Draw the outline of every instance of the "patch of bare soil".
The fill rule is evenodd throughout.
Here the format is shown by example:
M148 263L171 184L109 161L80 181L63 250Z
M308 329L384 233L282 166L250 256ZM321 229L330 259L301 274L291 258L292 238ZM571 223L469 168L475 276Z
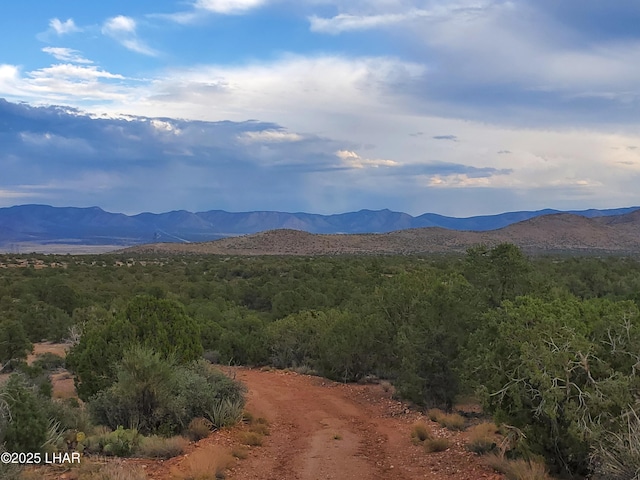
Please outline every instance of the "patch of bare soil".
M51 353L59 356L63 358L65 357L71 345L64 343L55 343L43 342L41 343L35 343L33 346L33 351L27 358L27 363L30 364L38 357L36 356L46 353Z
M240 368L234 370L238 379L244 382L249 388L248 410L255 415L267 417L271 426L271 435L267 437L264 446L252 449L250 457L231 469L227 478L240 480L251 479L269 480L370 479L443 479L460 480L499 479L504 478L483 465L480 459L465 449L465 434L461 432L449 432L391 397L391 393L379 385L355 385L334 383L321 378L280 371L262 371ZM411 444L411 428L416 421L423 421L429 425L436 436L449 438L452 446L444 452L426 453L424 448Z

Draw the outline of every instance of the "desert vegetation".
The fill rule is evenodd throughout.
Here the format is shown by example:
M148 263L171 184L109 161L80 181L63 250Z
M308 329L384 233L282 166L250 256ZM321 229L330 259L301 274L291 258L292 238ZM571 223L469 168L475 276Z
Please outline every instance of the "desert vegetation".
M500 428L521 432L518 443L501 453L496 430L469 431L472 452L497 454L504 463L499 469L532 467L546 475L546 471L575 478L625 478L620 468L640 468L637 451L638 371L640 363L640 262L623 257L528 257L512 244L491 247L473 247L464 255L423 257L401 256L323 257L109 256L2 256L0 265L0 351L3 378L0 393L0 439L6 449L82 451L89 454L167 456L179 451L186 441L205 437L209 431L243 420L244 388L211 364L247 365L296 369L343 382L382 380L396 395L415 404L444 427L455 430L468 428L470 423L451 410L459 395L474 395ZM49 378L62 366L73 372L79 400L54 398ZM33 342L68 340L67 359L48 355L26 364ZM263 443L270 427L254 421L247 432L246 445Z

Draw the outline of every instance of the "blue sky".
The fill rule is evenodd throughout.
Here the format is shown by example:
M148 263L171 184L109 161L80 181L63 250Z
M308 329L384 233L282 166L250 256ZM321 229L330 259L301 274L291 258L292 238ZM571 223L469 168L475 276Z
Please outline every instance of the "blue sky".
M158 0L94 2L29 0L3 3L0 12L3 46L0 52L0 156L0 207L28 203L99 207L124 212L225 209L230 211L273 210L336 213L367 208L463 216L548 207L562 209L621 207L640 204L640 8L639 1L562 0L511 1L493 0Z

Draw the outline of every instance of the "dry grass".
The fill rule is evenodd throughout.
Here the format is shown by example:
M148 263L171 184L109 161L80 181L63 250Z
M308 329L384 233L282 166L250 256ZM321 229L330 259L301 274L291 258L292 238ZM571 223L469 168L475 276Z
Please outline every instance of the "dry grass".
M423 442L424 447L426 452L428 453L441 452L446 450L450 447L451 443L449 439L445 438L432 438Z
M640 470L640 417L636 410L632 409L622 415L628 426L622 434L611 432L607 433L593 452L591 460L594 480L623 480L637 478Z
M232 456L238 459L243 460L247 458L249 453L249 452L246 447L240 446L235 446L232 450L231 452Z
M40 342L38 343L34 343L33 347L33 351L27 358L27 363L31 364L32 362L36 360L37 356L47 353L51 353L61 357L65 358L70 345L63 343L58 343Z
M83 460L78 469L74 471L75 476L70 478L75 478L78 480L147 480L148 478L142 469L136 466L116 460L91 461Z
M411 432L411 436L412 442L416 445L421 444L428 440L433 439L433 435L428 426L423 422L418 422L413 425Z
M440 452L449 448L450 442L448 439L435 437L427 425L423 422L418 422L413 425L411 432L411 440L414 445L422 445L427 453Z
M263 417L255 417L248 412L243 412L243 421L249 425L249 429L248 433L256 435L260 437L270 435L269 424L268 420ZM249 434L247 437L249 441L253 441Z
M468 450L479 455L483 455L495 449L499 441L498 432L498 427L492 423L482 423L471 428L469 432L469 439L467 445Z
M240 437L241 442L246 445L251 446L263 446L263 435L256 432L243 432Z
M385 380L384 380L380 382L380 384L382 388L385 393L392 393L392 395L395 391L393 386L389 381Z
M66 370L52 374L51 378L53 390L52 393L53 398L62 399L77 398L77 393L72 375Z
M188 426L186 433L189 438L194 441L200 440L209 436L213 428L213 424L208 419L201 417L196 418L192 419Z
M529 462L521 459L517 460L510 460L498 455L492 454L487 457L488 465L496 471L505 475L508 480L551 480L546 467L543 463L535 461Z
M186 458L183 463L184 471L177 477L183 480L216 480L226 478L225 471L233 465L235 461L232 455L227 451L221 447L215 445L211 445L196 451Z
M256 433L260 435L266 436L270 435L270 433L269 426L266 424L260 423L256 423L252 425L251 425L249 429L250 432Z
M255 423L254 422L255 419L252 413L246 410L242 412L242 422L249 424Z
M137 453L144 457L166 459L175 457L183 454L189 443L187 439L181 436L177 436L166 438L153 435L155 436L144 437L137 451Z
M464 417L458 414L454 413L448 414L438 409L430 409L427 413L429 419L436 422L443 427L453 431L457 431L464 430L466 423Z

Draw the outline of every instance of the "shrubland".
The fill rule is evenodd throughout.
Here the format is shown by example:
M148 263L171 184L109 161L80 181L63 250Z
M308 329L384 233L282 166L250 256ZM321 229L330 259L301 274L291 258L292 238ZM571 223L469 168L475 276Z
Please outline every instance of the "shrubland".
M64 443L102 453L117 451L132 454L145 441L148 451L176 450L184 440L162 441L177 435L200 438L207 431L241 419L243 388L203 360L236 365L265 365L311 371L338 381L357 381L376 378L391 382L397 395L421 407L440 410L444 422L459 394L475 394L498 424L522 433L519 444L504 454L533 464L542 457L553 472L576 477L588 475L613 478L618 464L638 468L637 426L640 356L640 264L636 259L617 257L528 257L511 244L492 247L477 246L463 255L428 257L338 256L317 258L181 256L149 257L97 256L22 256L28 267L0 268L0 359L4 372L15 372L0 389L2 438L5 447L57 448ZM64 365L73 372L82 406L52 400L47 375L61 364L51 357L29 367L23 362L34 341L69 339L71 349ZM15 255L0 256L0 265L18 264ZM476 449L490 451L491 437ZM34 269L35 260L41 260L50 267ZM85 434L82 440L71 438L70 431ZM95 432L95 424L109 429ZM35 413L26 419L24 409Z

